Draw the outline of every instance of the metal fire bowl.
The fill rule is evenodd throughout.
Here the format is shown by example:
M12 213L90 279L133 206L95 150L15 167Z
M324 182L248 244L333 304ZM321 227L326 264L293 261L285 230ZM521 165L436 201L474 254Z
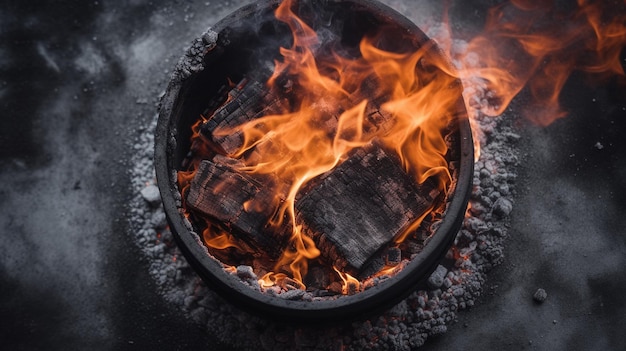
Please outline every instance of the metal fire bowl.
M180 193L176 183L176 173L189 150L190 126L206 108L206 104L228 77L234 81L244 73L255 69L259 55L274 55L280 46L290 47L290 42L279 39L289 33L288 28L274 18L273 12L280 1L264 0L241 8L223 19L200 38L196 39L176 68L162 101L155 136L155 168L164 208L172 231L181 250L190 264L209 286L227 300L245 310L273 320L304 323L345 321L368 316L384 310L407 296L432 272L452 243L463 220L471 188L473 173L473 146L470 127L461 94L462 88L460 81L452 91L458 94L458 109L452 131L454 142L448 156L455 164L453 185L448 194L448 201L444 217L426 247L396 276L357 294L324 301L291 301L256 291L243 284L238 277L226 273L217 261L209 255L199 236L182 214ZM394 10L376 1L299 0L296 13L308 23L338 23L342 44L355 46L363 35L384 26L386 35L384 42L391 50L396 45L411 45L416 49L429 44L425 60L445 58L441 51L416 25Z

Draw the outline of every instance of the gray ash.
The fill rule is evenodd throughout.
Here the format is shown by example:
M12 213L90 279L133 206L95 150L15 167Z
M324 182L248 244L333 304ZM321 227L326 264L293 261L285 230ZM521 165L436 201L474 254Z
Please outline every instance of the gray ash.
M465 97L470 103L481 150L480 156L475 165L474 186L466 218L453 246L444 260L428 280L428 289L414 291L407 298L377 317L332 327L296 327L266 320L239 310L209 289L190 267L175 244L171 233L167 227L162 207L154 198L153 137L156 120L140 135L133 146L136 153L133 160L132 181L136 193L130 207L129 219L134 232L135 243L140 247L149 263L150 272L165 299L178 306L186 315L224 343L238 349L289 350L300 348L315 350L376 350L380 349L409 350L423 345L429 336L446 332L449 325L456 320L458 311L472 307L482 291L488 271L503 261L503 247L508 233L509 215L513 209L513 199L518 161L516 142L519 138L511 126L513 116L485 117L479 111L486 102L480 82L466 81ZM254 288L257 282L249 267L238 267L234 273ZM289 294L281 294L283 298L308 299L305 292L294 290Z

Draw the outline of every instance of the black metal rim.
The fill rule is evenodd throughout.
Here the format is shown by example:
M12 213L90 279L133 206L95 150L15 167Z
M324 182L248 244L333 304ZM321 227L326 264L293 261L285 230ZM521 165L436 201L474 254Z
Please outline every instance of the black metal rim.
M333 300L309 302L287 300L258 292L243 284L237 277L225 273L221 265L210 256L197 234L193 232L180 210L180 196L176 181L174 160L172 156L177 147L179 115L187 81L193 78L193 72L190 77L172 79L162 100L155 136L155 168L164 208L173 234L181 250L193 268L209 286L227 300L247 311L275 320L304 323L319 322L337 322L368 316L396 303L415 290L416 286L432 272L454 240L463 220L471 189L474 161L472 136L469 122L466 117L464 103L459 95L458 140L461 153L457 178L444 217L429 243L419 255L410 261L406 267L394 277L362 292ZM431 41L417 26L400 14L379 2L371 0L347 0L346 2L358 4L378 15L393 21L413 35L419 43ZM234 21L239 21L263 9L275 7L281 1L265 0L243 7L222 20L213 27L213 31L219 33ZM434 46L431 54L442 56L441 52Z

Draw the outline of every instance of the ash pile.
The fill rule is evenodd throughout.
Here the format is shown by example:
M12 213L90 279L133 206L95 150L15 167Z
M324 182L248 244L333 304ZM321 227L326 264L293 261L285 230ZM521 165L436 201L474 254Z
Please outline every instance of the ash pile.
M290 350L296 349L319 350L377 350L381 349L410 350L423 345L428 337L446 332L449 325L455 321L458 311L470 308L481 294L489 270L502 262L504 245L508 232L509 216L512 210L518 160L516 142L519 138L511 125L514 119L513 113L494 118L484 116L478 111L481 105L487 104L486 92L479 82L466 81L465 94L473 120L476 142L480 144L480 156L476 162L471 200L466 218L453 246L441 263L427 280L427 287L414 291L404 300L376 317L330 327L304 327L269 321L242 311L225 301L207 287L188 264L176 245L167 224L160 202L153 169L153 137L156 120L140 135L133 146L136 151L131 176L136 193L129 207L129 219L136 243L144 253L150 267L150 272L165 299L178 307L193 321L227 345L237 349ZM249 272L243 269L236 272L243 280L249 278Z

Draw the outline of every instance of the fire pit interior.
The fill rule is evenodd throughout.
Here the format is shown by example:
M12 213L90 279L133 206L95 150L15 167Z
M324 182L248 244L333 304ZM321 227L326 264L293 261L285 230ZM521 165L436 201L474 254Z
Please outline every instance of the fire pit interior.
M371 1L266 1L243 7L197 39L179 65L163 99L155 140L155 165L164 206L172 230L183 253L203 279L226 298L252 312L300 321L313 321L355 317L383 309L406 295L433 270L452 242L464 216L473 174L472 140L459 83L450 72L450 65L435 45L414 24L384 5Z

